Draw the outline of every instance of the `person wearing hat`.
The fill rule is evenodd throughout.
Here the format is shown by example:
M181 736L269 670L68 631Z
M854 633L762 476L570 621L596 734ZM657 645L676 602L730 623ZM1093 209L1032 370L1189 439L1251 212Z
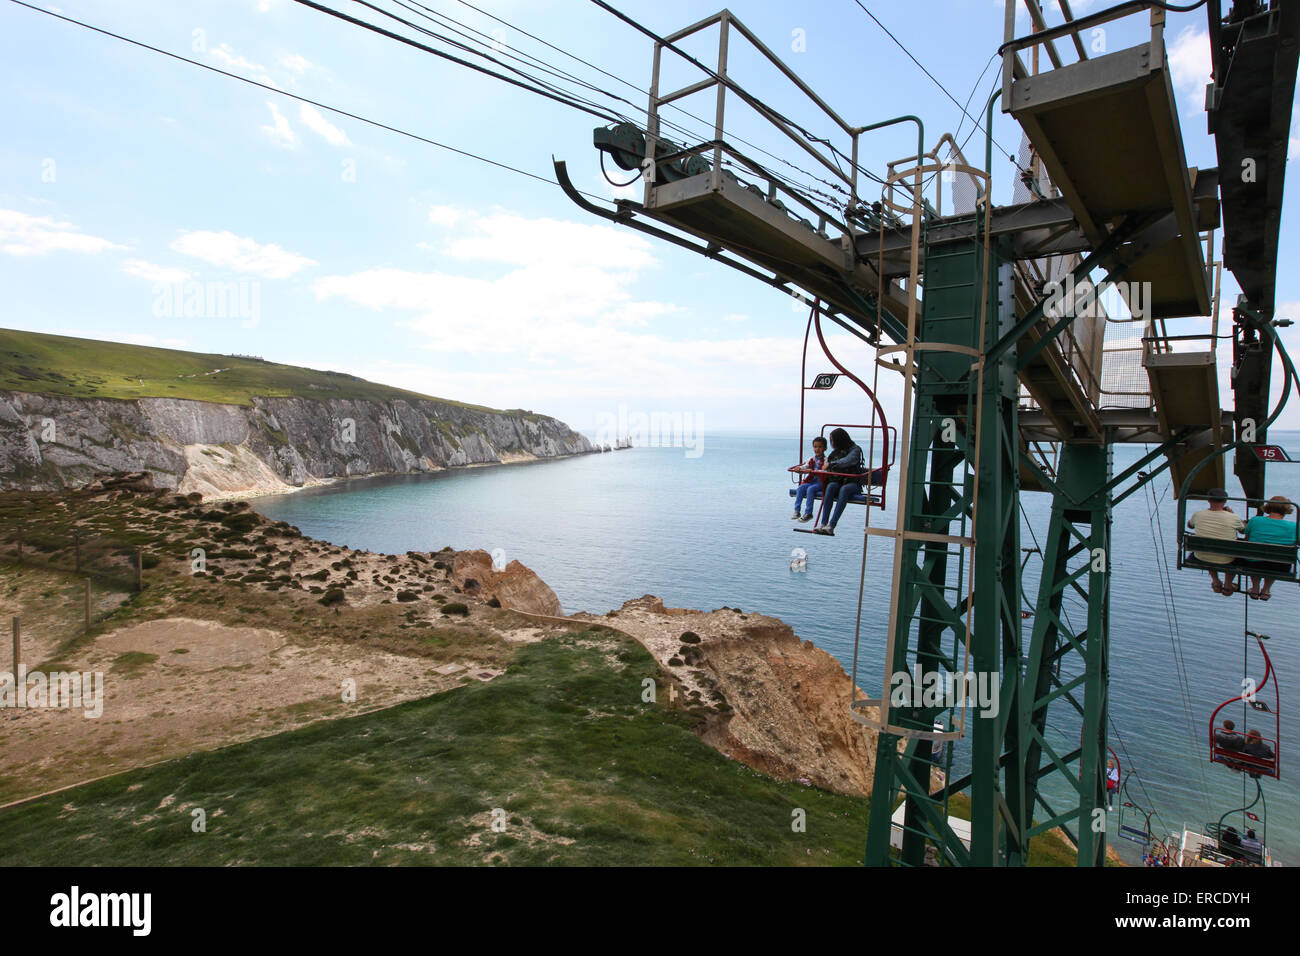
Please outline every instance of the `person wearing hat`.
M1246 526L1246 539L1251 541L1292 546L1297 545L1296 524L1286 518L1292 512L1292 505L1285 496L1273 496L1263 505L1262 514L1250 519ZM1250 575L1249 597L1269 601L1273 577ZM1276 563L1277 570L1284 573L1289 572L1290 564ZM1268 563L1258 562L1262 570L1267 570Z
M1228 496L1226 490L1218 488L1211 490L1207 496L1209 507L1192 515L1186 524L1197 536L1223 540L1237 540L1237 534L1245 530L1245 523L1226 506ZM1236 574L1228 575L1226 567L1222 581L1218 570L1210 570L1213 591L1230 596L1236 591ZM1205 552L1195 552L1195 557L1206 564L1217 565L1229 565L1233 560L1230 556Z

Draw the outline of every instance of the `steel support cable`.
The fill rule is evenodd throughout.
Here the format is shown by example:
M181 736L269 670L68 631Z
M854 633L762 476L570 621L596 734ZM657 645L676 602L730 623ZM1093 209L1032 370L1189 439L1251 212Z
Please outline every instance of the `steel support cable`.
M637 108L630 100L604 89L573 73L507 43L466 23L414 0L392 0L396 5L428 21L433 22L472 42L489 47L498 52L505 53L519 62L525 62L557 78L566 79L588 89Z
M863 11L912 61L944 94L951 101L957 106L964 116L973 122L977 130L983 128L956 99L947 89L912 53L860 0L853 0ZM1023 172L1027 172L999 141L993 138L990 129L986 132L991 141L997 145L1007 157L1010 162ZM1000 47L994 56L1002 52Z
M557 102L609 122L620 122L619 118L610 113L595 109L544 89L487 68L379 26L311 0L291 0L297 3L345 22L397 41L419 50ZM390 13L384 14L390 16L396 16Z
M643 95L650 96L649 91L587 60L532 33L465 0L456 0L461 4L555 51L604 75ZM740 136L733 136L735 140L765 155L799 173L838 191L844 195L849 195L837 184L826 180L788 160L775 154ZM705 125L706 128L712 128L714 122L695 114L673 101L667 105L678 112ZM698 133L661 116L661 123L677 130L691 138L700 138ZM475 29L444 14L438 15L469 28ZM416 6L424 6L416 2Z
M450 37L414 23L394 13L384 10L365 0L352 0L357 3L425 35L448 43L473 55L481 57L546 88L562 96L568 97L579 103L598 109L607 108L602 104L517 68L501 62L494 56L472 48ZM810 201L808 194L813 194L838 205L849 194L840 187L807 171L759 147L754 147L793 169L798 173L837 190L842 195L834 196L824 192L804 182L788 183L776 177L754 164L760 175L764 175L804 201ZM428 21L452 30L428 14L456 21L419 4L414 5L430 12L422 13L401 0L393 0L396 5ZM588 83L580 78L573 77L573 81L587 88L640 111L634 104L622 97ZM699 139L701 134L682 125L668 120L661 120L665 125L689 139ZM635 126L637 122L630 116L612 107L619 121ZM752 174L752 170L747 170L728 160L724 160L724 165L748 175ZM476 39L461 31L457 31L459 35L483 46L490 45L485 41ZM555 76L559 75L546 64L543 68ZM617 185L602 168L605 178L613 185ZM505 54L521 63L526 61L509 54ZM636 176L624 186L636 181Z
M573 82L546 67L540 67L504 51L501 56L520 63L524 67L514 66L491 54L470 46L447 35L412 22L402 17L383 10L363 0L352 0L391 18L413 30L462 50L471 55L480 57L494 64L557 94L594 109L610 109L621 122L632 122L631 117L620 111L618 107L610 107L587 96L583 93L574 91L528 71L537 70L550 75L563 82ZM577 82L581 86L632 107L636 107L623 98L585 83ZM451 27L444 27L482 46L487 44ZM432 19L396 0L398 6L426 19Z
M1156 803L1138 770L1137 762L1126 746L1117 724L1108 707L1108 723L1130 768L1129 775L1135 778L1148 802L1154 807ZM1022 514L1027 528L1038 552L1041 562L1043 559L1043 553L1032 524L1026 516ZM1067 628L1074 634L1073 625L1069 618L1068 608L1064 604L1065 595L1063 593L1062 618ZM1045 720L1045 726L1060 734L1062 732ZM1153 808L1152 815L1158 817L1158 813Z
M396 5L417 16L443 27L472 42L500 52L505 56L530 68L541 70L558 79L567 81L630 107L638 113L644 113L643 109L625 98L596 85L574 74L531 54L503 42L492 36L465 23L415 1L393 0ZM700 133L682 125L665 119L664 124L690 139L700 139ZM423 28L410 24L413 28L453 43L468 50L464 45ZM634 125L635 121L629 116L618 113L623 120ZM583 97L584 101L592 105L599 105ZM477 51L472 51L477 55L487 56Z
M555 180L420 135L313 99L289 92L270 85L134 39L51 10L36 6L23 0L8 0L16 5L66 22L131 45L241 82L296 101L384 130L550 185L562 185ZM583 195L599 201L604 198L586 191L578 190Z
M1169 569L1162 523L1159 519L1159 502L1156 501L1153 516L1153 523L1159 539L1157 551L1159 564L1162 570L1165 593L1174 627L1171 635L1176 641L1178 664L1181 668L1180 684L1182 688L1189 721L1191 737L1194 747L1198 747L1190 688L1190 679L1182 646L1181 631L1178 622L1176 604L1173 594L1173 577ZM1193 755L1202 783L1202 792L1208 811L1208 781L1203 763L1198 757L1198 752L1194 750ZM1154 487L1149 484L1152 499L1155 500ZM1167 492L1172 483L1168 482Z
M831 143L828 139L816 136L800 125L764 103L732 80L719 74L675 44L669 42L641 23L602 0L590 0L597 6L654 40L658 44L671 50L698 68L710 78L724 85L767 119L782 123L803 135L808 142L824 145L835 155L849 163L851 167L876 182L884 185L886 181L873 172L858 164Z
M1130 769L1125 775L1124 787L1127 788L1130 776L1136 779L1145 797L1152 806L1151 816L1162 819L1159 814L1154 808L1156 802L1147 788L1145 783L1137 769L1136 761L1128 750L1113 720L1110 720L1110 728L1114 733ZM1067 746L1071 745L1071 736L1049 721L1044 721L1045 730L1050 730L1065 742Z
M1191 743L1194 748L1192 755L1202 784L1201 794L1207 814L1209 810L1209 786L1203 763L1199 758L1198 737L1192 712L1193 708L1190 691L1190 681L1182 648L1181 635L1173 593L1172 577L1168 569L1162 525L1159 520L1158 503L1153 485L1148 481L1149 514L1153 543L1156 553L1156 567L1160 578L1162 599L1165 606L1182 705Z

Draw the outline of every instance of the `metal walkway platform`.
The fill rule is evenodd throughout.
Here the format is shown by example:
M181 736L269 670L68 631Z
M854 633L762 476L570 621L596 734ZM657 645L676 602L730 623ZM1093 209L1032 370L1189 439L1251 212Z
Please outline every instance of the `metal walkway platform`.
M1067 37L1076 38L1102 20L1094 16L1018 39L1014 38L1014 5L1009 4L1010 18L1004 51L1003 106L1022 126L1086 236L1097 246L1128 217L1143 216L1156 228L1143 255L1127 269L1127 280L1151 283L1150 319L1210 314L1210 279L1199 239L1201 217L1193 200L1194 171L1188 168L1163 39L1164 11L1152 8L1150 40L1137 46L1030 75L1019 57L1019 51Z

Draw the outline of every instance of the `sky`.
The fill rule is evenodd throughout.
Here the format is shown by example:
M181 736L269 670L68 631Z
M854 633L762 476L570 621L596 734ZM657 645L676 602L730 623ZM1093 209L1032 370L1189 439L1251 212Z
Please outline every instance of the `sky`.
M805 310L781 293L711 261L582 212L556 186L292 99L283 90L550 179L552 157L567 160L574 183L601 200L640 196L639 186L619 190L605 180L590 136L602 120L286 0L63 0L51 10L271 87L253 86L0 0L0 326L267 359L346 373L458 401L550 413L585 431L622 414L689 414L696 430L797 430ZM728 8L853 126L911 112L925 118L928 148L944 130L971 134L972 123L853 0L812 0L799 4L736 0ZM426 0L423 5L489 37L495 54L532 55L626 99L600 101L643 119L653 51L650 39L586 0ZM999 79L1002 0L864 0L864 4L981 123L983 106ZM1210 59L1203 12L1169 15L1167 40L1189 165L1216 166L1202 106ZM823 136L830 123L813 103L736 41L729 69L733 80ZM681 0L621 0L613 4L660 35L715 13L715 6ZM1293 183L1284 206L1277 314L1300 316L1300 276L1290 269L1300 232ZM794 145L729 100L728 131L809 171L819 169ZM1012 119L998 111L994 124L994 201L1009 203L1021 133ZM864 139L862 164L877 171L915 148L915 133L898 130ZM821 400L812 417L853 421L864 414L861 397L842 387ZM829 340L847 364L870 370L871 351L840 332ZM329 6L419 37L353 0L327 0ZM1142 31L1119 23L1098 40L1120 50ZM715 33L682 45L706 62L717 63ZM187 300L195 290L230 290L230 309ZM700 78L687 63L665 65L665 88ZM711 92L683 102L693 114L712 120ZM518 31L523 30L602 69L600 73ZM966 155L981 164L983 132L970 139ZM897 383L881 387L887 407L897 407ZM1281 421L1300 428L1300 402ZM1225 277L1224 315L1237 295ZM392 0L373 2L416 21ZM1102 4L1074 0L1076 15ZM1300 355L1300 329L1286 337ZM1226 389L1226 346L1219 366Z

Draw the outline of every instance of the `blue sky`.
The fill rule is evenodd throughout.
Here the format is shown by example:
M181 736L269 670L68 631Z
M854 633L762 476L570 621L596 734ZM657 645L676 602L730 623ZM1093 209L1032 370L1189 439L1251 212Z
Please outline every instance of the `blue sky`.
M553 187L87 31L4 1L0 3L0 278L4 291L0 325L212 352L253 354L277 361L334 369L456 400L550 412L585 430L619 409L692 413L703 430L796 428L803 316L784 295L702 258L587 217ZM73 17L194 59L547 177L552 156L566 160L579 187L609 198L590 137L599 120L358 29L288 0L62 0L57 9ZM853 125L911 112L926 118L928 142L969 122L852 0L818 0L797 4L735 0L729 7ZM1001 0L871 0L866 4L958 98L981 110L999 71L989 59L1003 38ZM475 5L640 87L649 85L651 41L585 0L475 0ZM1190 164L1216 165L1201 106L1208 65L1204 14L1171 15L1167 35ZM644 106L644 95L574 62L455 0L426 0L426 5ZM256 297L256 315L193 315L166 299L176 282L236 283ZM732 77L797 120L816 122L815 109L752 57L735 54ZM662 35L699 19L716 7L678 0L623 0L614 4ZM1299 314L1300 283L1291 268L1297 237L1294 181L1284 209L1279 314ZM908 152L910 133L873 138L862 160L876 170ZM995 200L1009 201L1015 167L994 155ZM1020 128L998 112L993 135L1004 148L1019 149ZM841 335L833 339L857 368L870 368L868 350ZM823 404L827 418L855 415L844 391ZM754 123L744 133L776 153L776 141ZM382 19L349 0L328 1L354 15ZM1126 27L1115 25L1107 39L1112 50L1126 45ZM712 104L696 99L687 108L711 118ZM691 49L707 62L717 52L698 42ZM982 134L966 150L982 162ZM779 153L810 168L792 146ZM1300 402L1283 423L1300 426ZM672 80L696 79L675 63ZM1229 278L1223 302L1236 298Z

